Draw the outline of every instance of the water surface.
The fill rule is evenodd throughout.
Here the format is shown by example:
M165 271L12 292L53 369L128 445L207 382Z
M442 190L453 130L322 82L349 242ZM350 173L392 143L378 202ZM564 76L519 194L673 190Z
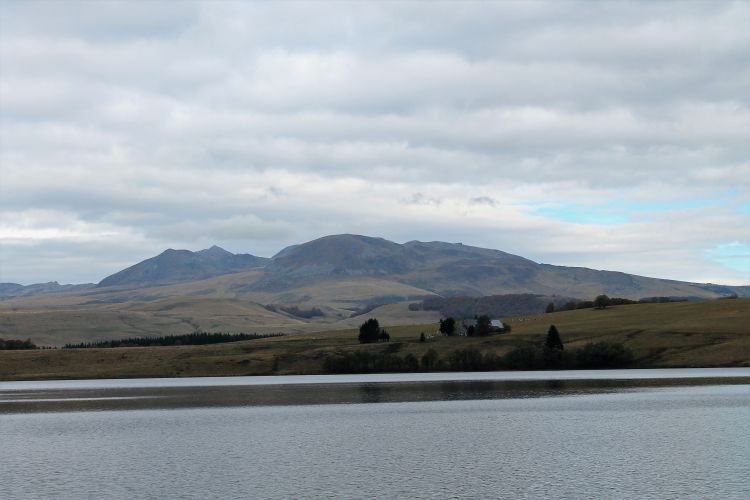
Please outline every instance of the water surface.
M240 383L235 379L176 379L163 386L153 381L93 381L0 383L0 498L549 498L750 498L750 388L747 371L671 373L647 379L640 373L596 374L590 378L558 377L553 373L508 375L460 374L450 379L417 380L390 376L351 376L312 382L273 377L283 383Z

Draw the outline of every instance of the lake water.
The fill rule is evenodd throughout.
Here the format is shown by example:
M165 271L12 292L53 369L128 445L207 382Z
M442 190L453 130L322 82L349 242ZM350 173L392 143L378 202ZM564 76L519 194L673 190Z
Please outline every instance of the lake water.
M587 498L750 498L750 369L726 370L654 370L441 374L92 381L0 382L0 498Z

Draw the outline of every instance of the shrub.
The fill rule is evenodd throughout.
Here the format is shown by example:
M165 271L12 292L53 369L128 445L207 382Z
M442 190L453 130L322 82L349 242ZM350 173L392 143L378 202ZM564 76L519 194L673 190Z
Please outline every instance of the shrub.
M504 364L503 359L494 353L490 352L485 354L482 361L483 369L488 371L495 370L499 370L504 368Z
M415 355L410 353L404 357L403 362L403 367L405 371L419 371L419 361Z
M533 346L524 346L513 350L504 355L502 359L502 364L507 368L513 370L534 370L540 368L542 362L540 349Z
M438 367L439 360L439 356L437 352L433 349L429 349L421 358L421 363L422 369L427 371L435 369Z
M596 343L588 343L576 352L576 362L578 367L583 369L604 368L618 368L626 366L632 362L633 358L632 352L621 344L608 342L600 342Z
M457 371L474 371L481 370L483 366L482 359L482 354L476 349L468 348L466 349L460 349L455 351L449 356L448 363L450 370Z

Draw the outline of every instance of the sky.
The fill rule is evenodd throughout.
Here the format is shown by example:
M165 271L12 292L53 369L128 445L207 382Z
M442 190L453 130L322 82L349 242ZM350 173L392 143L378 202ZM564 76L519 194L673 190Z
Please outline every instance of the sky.
M412 240L455 242L498 249L545 263L613 270L654 277L738 285L750 283L750 2L283 2L7 1L0 2L0 282L92 282L169 248L201 249L216 244L233 252L270 256L284 247L330 234L351 233L382 237L401 243Z

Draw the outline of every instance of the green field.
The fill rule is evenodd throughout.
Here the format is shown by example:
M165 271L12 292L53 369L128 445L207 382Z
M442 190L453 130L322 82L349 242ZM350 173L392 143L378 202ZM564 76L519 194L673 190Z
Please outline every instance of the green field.
M62 350L0 351L0 380L73 378L113 378L325 373L323 365L326 358L349 351L366 350L373 352L395 351L400 357L410 353L420 358L431 347L444 359L455 350L470 347L500 355L518 347L542 342L550 324L556 324L567 349L575 349L589 342L607 341L622 343L634 353L633 367L643 368L664 367L709 367L750 366L750 299L617 306L601 310L588 309L505 319L512 327L512 333L487 337L437 337L423 344L418 341L420 332L435 334L436 324L409 326L384 325L391 335L391 343L358 345L356 329L315 332L281 337L205 346L156 347Z

